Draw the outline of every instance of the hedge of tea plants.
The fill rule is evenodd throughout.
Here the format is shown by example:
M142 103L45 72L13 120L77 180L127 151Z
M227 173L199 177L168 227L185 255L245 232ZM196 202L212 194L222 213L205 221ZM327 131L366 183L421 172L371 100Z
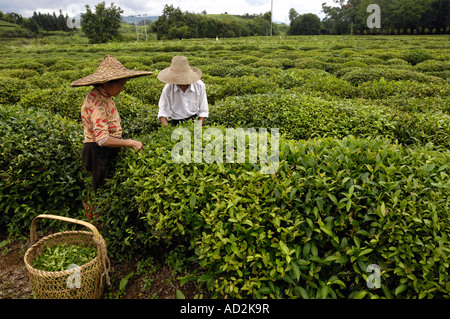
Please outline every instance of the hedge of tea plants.
M450 189L450 125L448 36L362 37L298 37L144 42L96 45L66 44L10 43L8 50L1 48L0 137L1 210L0 228L13 236L27 236L31 219L39 213L52 213L84 219L83 202L88 202L96 207L110 256L121 259L160 250L183 249L196 270L182 280L200 282L214 298L448 298L450 289L448 282ZM273 174L261 174L260 163L174 163L170 153L178 141L172 139L173 128L161 128L156 118L160 93L164 85L156 79L157 72L170 65L171 57L181 54L187 56L192 66L202 69L210 107L210 117L203 131L210 129L225 136L227 128L279 128L279 169ZM155 75L129 81L123 93L116 98L126 137L142 140L146 148L140 154L124 148L120 153L115 173L103 191L94 196L90 188L90 175L81 167L82 131L79 110L89 88L70 88L70 82L93 72L106 54L112 54L130 68L155 71ZM192 135L192 125L187 124L182 127Z
M173 129L169 128L152 134L143 140L147 148L140 153L123 156L118 164L118 170L108 189L96 198L95 204L102 207L109 238L118 243L126 243L118 248L120 253L158 246L169 247L186 246L194 252L204 273L196 279L206 284L215 297L252 298L349 298L372 297L401 298L448 297L448 242L450 153L436 150L431 144L410 149L385 138L315 138L307 140L280 140L279 169L274 175L261 174L259 165L232 163L176 164L171 159L171 150L177 142L171 139ZM381 287L375 290L367 289L368 266L373 264L381 268ZM225 136L227 128L218 126L221 133ZM185 128L194 136L193 126Z
M348 135L356 135L362 137L385 136L397 141L405 145L420 143L425 144L430 142L437 146L450 147L450 140L447 135L450 130L450 116L440 111L436 111L423 113L407 112L382 105L372 104L365 101L331 98L313 97L307 94L259 94L226 98L215 105L212 109L212 114L211 118L214 122L229 126L237 122L244 127L278 127L288 137L295 139L307 139L318 136L329 136L342 138Z
M37 109L27 109L17 105L0 105L0 142L2 146L0 152L0 209L2 213L0 217L0 225L2 230L6 229L11 236L18 236L29 230L32 219L39 213L48 213L69 216L78 210L81 203L80 198L83 182L80 159L82 147L77 123L55 114Z

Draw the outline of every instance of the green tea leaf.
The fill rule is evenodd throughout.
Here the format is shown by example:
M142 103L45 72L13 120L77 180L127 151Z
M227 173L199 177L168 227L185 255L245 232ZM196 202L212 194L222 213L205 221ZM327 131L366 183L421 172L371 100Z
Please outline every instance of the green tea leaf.
M361 290L363 291L356 291L351 293L349 297L351 299L363 299L369 292L365 290Z
M406 290L408 286L406 284L402 284L398 286L395 290L394 294L397 296Z
M191 209L194 210L196 203L196 197L194 193L190 198L189 204Z
M130 273L126 275L126 276L122 278L119 285L119 289L120 291L124 291L129 280L134 274L134 272L130 272Z
M329 193L327 193L327 195L332 201L336 206L338 203L337 199L333 194Z
M295 261L291 261L291 265L292 265L294 271L295 277L299 282L300 278L301 273L299 267Z
M178 289L176 291L176 295L177 299L186 299L185 295Z
M303 299L310 299L310 298L307 292L303 287L297 286L296 285L295 290L301 295L299 296Z

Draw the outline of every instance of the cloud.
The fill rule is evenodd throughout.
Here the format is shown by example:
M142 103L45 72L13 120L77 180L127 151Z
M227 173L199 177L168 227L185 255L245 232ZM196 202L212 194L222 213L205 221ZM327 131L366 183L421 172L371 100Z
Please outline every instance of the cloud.
M251 6L260 6L269 5L270 7L270 0L244 0L244 2Z

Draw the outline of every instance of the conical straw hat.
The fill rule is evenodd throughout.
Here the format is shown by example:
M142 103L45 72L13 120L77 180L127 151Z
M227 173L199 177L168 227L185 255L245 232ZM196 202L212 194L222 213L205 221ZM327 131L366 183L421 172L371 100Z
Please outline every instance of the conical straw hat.
M183 56L175 56L172 60L170 67L162 70L158 73L158 79L164 83L173 84L190 84L197 81L201 78L202 74L201 70L197 68L190 66L187 58Z
M110 55L107 55L94 73L85 77L79 79L71 83L71 87L82 86L86 86L98 84L105 83L109 81L128 78L133 78L153 74L153 72L147 71L141 71L131 70L125 67L116 59Z

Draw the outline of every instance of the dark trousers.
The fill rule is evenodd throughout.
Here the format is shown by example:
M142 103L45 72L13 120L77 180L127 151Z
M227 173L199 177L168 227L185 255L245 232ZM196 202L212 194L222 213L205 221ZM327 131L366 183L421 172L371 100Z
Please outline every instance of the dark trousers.
M89 142L84 144L82 155L82 159L83 165L87 170L91 172L92 176L92 182L94 191L105 184L107 178L111 176L114 161L119 151L119 148L100 147L97 143L93 142Z
M172 126L176 126L180 124L189 120L196 119L198 119L198 115L194 115L190 117L189 118L177 120L173 119L171 119L171 124Z

